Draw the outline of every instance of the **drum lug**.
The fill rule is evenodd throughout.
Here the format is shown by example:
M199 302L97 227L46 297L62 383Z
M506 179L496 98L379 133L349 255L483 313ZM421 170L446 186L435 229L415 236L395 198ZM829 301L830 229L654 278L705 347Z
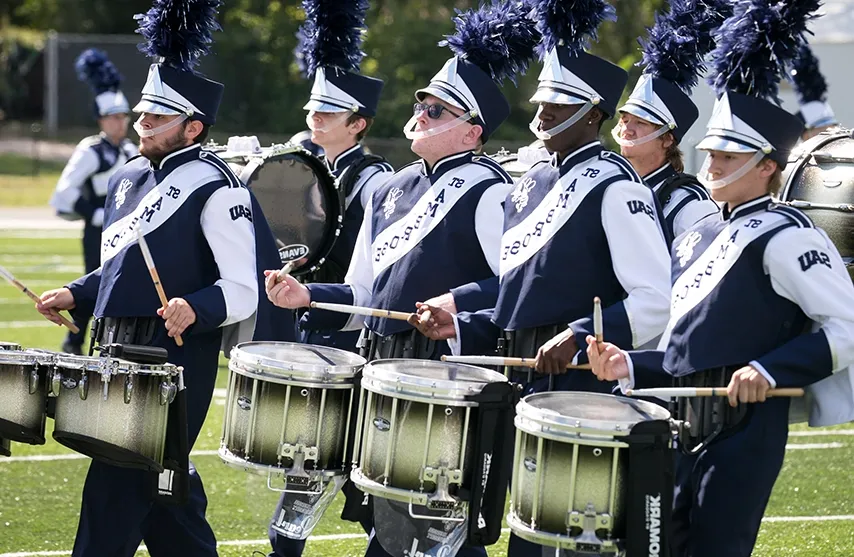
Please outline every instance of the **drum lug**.
M82 400L86 400L88 396L88 375L84 372L82 374L77 386L79 395Z
M62 377L60 372L55 367L50 371L49 380L49 396L54 397L58 397L60 393Z
M175 384L170 382L162 382L160 386L160 406L166 405L172 403L175 397L177 392L177 388Z
M30 373L29 382L29 395L35 394L38 389L39 382L39 378L38 367L34 366Z
M592 503L588 503L584 513L573 511L569 513L567 522L568 530L571 528L580 528L583 532L573 540L576 542L576 551L585 551L600 552L604 547L608 547L613 544L607 540L600 539L596 534L596 530L604 530L610 533L612 528L612 515L605 513L596 515L595 508Z
M124 389L124 400L125 404L130 404L132 399L134 384L134 374L126 374Z
M438 485L441 481L440 478L445 478L448 484L453 484L462 485L462 471L458 469L435 468L431 467L425 467L422 469L421 478L422 482L429 481Z

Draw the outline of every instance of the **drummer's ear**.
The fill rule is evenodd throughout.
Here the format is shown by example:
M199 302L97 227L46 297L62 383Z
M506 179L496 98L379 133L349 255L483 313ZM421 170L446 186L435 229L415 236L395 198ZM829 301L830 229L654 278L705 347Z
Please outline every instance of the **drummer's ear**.
M477 124L473 124L469 130L463 138L464 145L470 145L474 148L478 148L483 145L481 140L483 133L483 127Z

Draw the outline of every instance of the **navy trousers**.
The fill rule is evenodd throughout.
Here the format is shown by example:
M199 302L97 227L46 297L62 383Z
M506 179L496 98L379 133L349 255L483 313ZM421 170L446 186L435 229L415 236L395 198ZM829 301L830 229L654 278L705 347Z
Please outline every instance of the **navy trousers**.
M191 462L189 479L190 499L186 505L169 505L152 501L151 472L116 467L92 460L84 486L79 525L71 557L132 557L141 541L144 541L152 557L194 556L205 557L217 555L215 536L205 517L207 501L201 479ZM201 350L185 337L184 359L174 362L185 367L189 444L192 449L204 422L213 393L216 377L218 350L210 345ZM215 336L213 345L219 346Z
M82 242L85 273L89 273L100 267L100 249L102 228L93 226L87 222L83 230L83 235ZM69 331L63 344L82 348L86 331L90 320L92 316L92 312L82 312L78 310L74 312L73 320L81 332L75 334Z
M674 499L672 557L750 557L772 489L783 463L788 432L789 401L784 398L775 398L753 405L752 413L746 426L735 434L710 444L707 448L692 456L680 455L677 460Z

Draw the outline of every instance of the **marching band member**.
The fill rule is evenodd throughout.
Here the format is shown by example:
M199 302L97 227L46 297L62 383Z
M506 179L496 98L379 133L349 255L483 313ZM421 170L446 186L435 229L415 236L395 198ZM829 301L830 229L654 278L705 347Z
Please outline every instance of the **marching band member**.
M361 143L373 123L384 81L358 73L360 60L364 54L359 50L367 4L345 0L330 1L304 0L305 8L310 17L302 27L311 26L299 34L301 40L299 61L303 64L306 75L315 79L309 102L302 108L308 111L306 121L311 133L311 142L322 148L324 161L337 181L344 211L341 232L323 266L311 276L310 282L342 283L350 263L367 205L374 191L392 175L394 169L382 157L367 154ZM336 347L356 352L359 331L339 332L305 331L304 342ZM336 29L333 24L359 22L347 28ZM352 20L342 15L354 13Z
M491 36L501 40L481 40L467 23L474 12L468 12L457 17L457 33L446 40L455 54L423 89L417 90L413 116L403 130L419 160L398 170L370 199L345 284L301 284L289 276L277 284L275 272L268 271L267 294L280 307L295 308L308 306L311 301L342 303L411 312L416 302L447 291L452 286L496 276L498 264L502 203L512 185L512 178L493 160L476 154L507 117L511 108L496 83L527 67L527 59L520 52L527 50L532 58L536 39L525 10L504 11L497 8L484 18ZM371 317L364 324L369 337L365 352L369 359L400 357L434 359L447 352L447 346L422 337L404 322ZM312 309L303 320L304 329L361 328L362 319ZM374 537L368 549L368 555L386 555ZM458 555L485 555L483 548L464 548ZM363 502L353 494L347 502L357 508ZM516 57L506 55L507 44ZM510 22L508 12L518 19Z
M613 9L603 2L598 18L557 8L547 0L537 4L537 19L555 26L543 30L544 66L532 102L540 105L530 128L553 155L551 161L539 163L521 178L504 203L504 230L500 250L500 283L495 306L475 312L451 313L432 303L420 304L420 315L429 310L433 316L418 327L433 339L449 338L455 354L493 353L500 335L507 356L534 357L541 345L558 334L538 360L540 372L562 373L577 353L576 340L592 330L592 299L600 295L605 311L606 332L626 340L631 346L641 346L659 337L666 321L667 279L667 249L653 194L626 160L604 149L598 139L601 123L616 114L617 103L627 79L626 72L614 64L583 51L584 36L596 30L574 22L586 16L597 24L613 14ZM611 390L586 374L570 374L559 379L561 389L593 391ZM485 297L483 283L456 289L454 293L471 288ZM561 29L572 29L577 35L557 34Z
M828 86L824 77L821 73L818 60L806 42L799 49L798 54L794 60L790 73L799 98L800 109L797 115L804 125L804 131L801 138L805 141L831 127L840 125L827 99Z
M184 367L187 403L187 430L190 448L199 434L213 394L220 349L227 332L236 332L239 341L285 339L294 322L289 313L273 307L263 298L262 270L280 262L275 240L255 199L224 162L200 147L215 119L224 87L197 74L192 69L210 48L211 32L219 28L214 18L218 2L200 1L179 3L159 3L140 18L140 32L147 41L143 53L161 60L150 68L140 103L133 110L142 114L134 125L139 136L141 157L133 159L113 176L108 187L100 268L62 288L44 293L38 309L55 322L58 309L93 310L97 320L96 343L126 342L166 348L170 362ZM189 495L167 503L157 496L158 476L146 471L112 466L94 459L87 474L73 556L132 556L143 539L151 555L217 556L215 536L205 518L207 502L200 477L190 462L185 474L168 475L173 494L189 483ZM135 237L144 234L170 302L162 309ZM183 347L175 345L178 336L183 335ZM175 417L170 409L170 428Z
M699 111L689 96L699 77L704 72L703 59L715 45L711 34L724 19L714 3L700 4L686 0L671 0L669 13L658 15L646 41L641 40L645 69L628 100L619 110L620 120L611 133L621 148L621 153L654 191L663 211L665 231L671 241L700 219L717 212L719 208L695 177L684 173L683 155L678 145L699 116Z
M393 173L392 167L381 157L367 154L361 144L376 116L383 81L359 74L359 63L364 54L360 49L367 3L350 0L304 0L303 5L307 18L298 35L300 42L297 59L304 73L314 81L309 101L303 108L308 111L306 122L310 130L309 142L322 150L325 163L337 181L344 213L341 231L324 265L310 276L309 282L330 283L343 283L352 257L365 212L374 193ZM303 555L305 540L288 537L276 523L284 508L304 496L282 493L268 529L268 534L273 551L271 557L287 557ZM357 353L360 331L326 331L309 329L302 332L302 340L307 343L335 347ZM365 532L370 532L370 522L364 522Z
M129 105L120 88L122 77L103 51L88 48L78 56L75 66L79 79L88 83L95 95L93 106L100 133L83 139L77 146L62 173L50 202L60 217L71 220L84 219L83 248L84 268L86 273L94 271L100 264L100 243L108 181L115 172L131 158L137 155L137 147L127 137ZM80 330L79 334L68 332L61 351L79 355L83 353L82 347L85 333L91 314L79 310L75 315L75 323Z
M595 373L601 380L620 380L624 388L676 384L683 386L727 386L728 403L695 398L679 401L678 419L688 421L681 433L672 518L674 557L746 557L751 555L765 508L784 459L790 405L789 398L765 398L769 388L809 386L854 364L854 288L837 251L826 235L801 210L775 204L770 197L780 186L781 172L803 129L800 121L775 103L784 63L802 40L809 14L819 2L741 0L723 27L723 35L712 56L714 84L719 96L704 139L697 147L709 153L699 177L723 206L722 213L702 220L675 241L672 256L673 287L669 322L657 351L622 352L617 342L599 345L589 336L587 350ZM848 390L831 391L829 404L854 412L850 383Z

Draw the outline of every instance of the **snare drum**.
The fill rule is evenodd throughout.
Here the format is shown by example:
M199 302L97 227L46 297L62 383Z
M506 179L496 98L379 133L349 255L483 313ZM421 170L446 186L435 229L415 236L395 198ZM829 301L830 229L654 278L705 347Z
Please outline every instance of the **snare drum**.
M626 437L637 423L649 420L668 420L671 414L666 410L649 402L604 394L569 392L551 392L528 395L517 405L515 449L511 485L510 506L507 522L514 534L531 542L576 551L592 551L605 554L616 554L620 550L613 533L624 531L625 492L628 466Z
M323 162L299 145L286 144L263 148L251 153L212 150L230 165L242 182L252 189L276 239L282 262L293 261L297 263L291 275L300 276L316 271L324 262L339 235L343 220L343 209L335 179Z
M223 432L219 454L225 463L234 467L268 476L268 486L273 475L284 475L286 485L284 491L306 492L315 490L318 486L312 482L346 474L347 468L346 450L354 392L354 378L365 363L364 359L350 352L326 347L284 342L249 342L238 344L231 353Z
M92 357L61 354L56 356L56 369L49 374L49 390L56 398L55 423L53 437L60 443L80 453L115 466L162 472L169 405L176 395L179 369L173 364L152 365L135 363L110 357Z
M16 442L38 445L45 444L46 394L46 375L55 357L54 353L36 350L21 350L21 346L13 343L3 343L0 353L0 436Z
M359 423L354 452L354 467L350 478L363 491L375 496L408 503L410 516L434 520L435 516L420 516L413 514L413 504L437 510L457 510L468 505L458 497L459 489L471 474L476 402L470 399L490 383L507 381L503 374L473 366L424 360L389 359L373 361L365 367L359 404Z

